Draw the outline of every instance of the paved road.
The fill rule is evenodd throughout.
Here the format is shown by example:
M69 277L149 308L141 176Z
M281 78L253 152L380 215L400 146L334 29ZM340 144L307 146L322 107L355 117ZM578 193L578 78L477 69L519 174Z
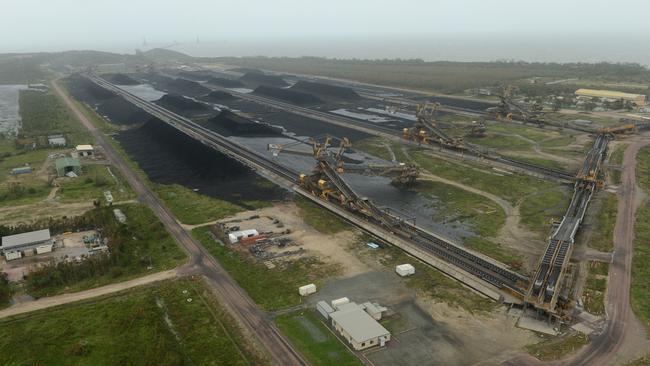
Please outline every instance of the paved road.
M636 206L636 156L640 148L650 144L650 140L632 143L625 151L623 164L622 181L618 191L618 213L613 234L614 246L613 260L610 265L606 303L607 322L604 331L578 353L570 358L553 363L555 365L590 366L609 365L625 341L629 333L629 327L633 315L630 305L630 292L632 257L634 240L634 229ZM506 365L542 365L543 363L529 356L523 356L503 363Z
M107 140L106 136L91 123L55 81L53 85L54 91L61 97L72 112L91 133L98 143L102 147L107 158L120 172L138 195L140 201L149 206L165 226L168 231L190 256L190 262L179 271L184 274L192 273L204 276L213 292L222 304L226 306L232 314L247 330L251 334L256 335L257 340L265 347L268 353L278 365L304 365L308 364L302 357L280 333L272 323L268 321L265 315L212 256L180 225L173 215L130 167L122 157Z

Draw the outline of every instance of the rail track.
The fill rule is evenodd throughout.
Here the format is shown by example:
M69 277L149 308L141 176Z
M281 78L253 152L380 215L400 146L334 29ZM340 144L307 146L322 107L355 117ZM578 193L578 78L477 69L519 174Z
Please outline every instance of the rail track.
M396 236L475 277L499 289L512 293L518 293L523 297L528 280L526 277L511 270L495 261L488 260L442 238L421 229L381 210L368 201L358 197L336 172L327 170L326 174L345 195L358 202L364 202L366 208L372 213L370 221ZM281 166L261 155L233 142L222 136L199 125L192 121L136 96L114 85L95 75L86 75L89 79L98 85L123 97L128 101L152 115L171 125L183 133L220 152L263 174L284 186L292 186L295 191L303 195L312 195L307 191L295 186L298 173Z

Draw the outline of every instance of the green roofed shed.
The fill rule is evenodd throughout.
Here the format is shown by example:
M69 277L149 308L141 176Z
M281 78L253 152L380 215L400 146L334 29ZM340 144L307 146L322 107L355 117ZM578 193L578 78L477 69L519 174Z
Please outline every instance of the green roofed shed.
M81 165L79 159L75 158L67 157L64 157L56 159L55 164L56 171L58 176L61 177L65 176L68 172L73 172L77 175L81 175Z

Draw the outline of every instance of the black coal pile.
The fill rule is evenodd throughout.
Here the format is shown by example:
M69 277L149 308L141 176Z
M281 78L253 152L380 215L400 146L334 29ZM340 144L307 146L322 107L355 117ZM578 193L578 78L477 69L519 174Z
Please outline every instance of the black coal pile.
M355 91L350 88L314 82L303 81L299 81L289 89L292 90L301 92L310 93L325 99L340 100L357 100L361 98Z
M210 90L197 82L181 78L177 78L167 84L167 88L171 91L175 93L191 96L197 96L204 95L210 92Z
M370 135L356 130L341 126L334 125L318 120L305 117L284 111L269 113L263 116L262 120L272 125L276 125L281 126L289 132L293 133L298 136L315 136L327 134L341 138L346 137L350 139L353 143L364 138L370 137Z
M236 99L233 95L227 92L222 91L218 90L215 90L200 98L204 100L217 103L225 101L232 100Z
M200 143L159 120L154 118L141 127L120 132L116 137L127 153L137 163L153 182L163 184L179 184L191 189L196 189L199 193L220 199L226 200L247 208L245 201L281 199L284 195L285 191L278 187L270 185L248 168L234 160Z
M224 136L241 136L258 137L279 136L282 132L280 128L277 128L265 123L259 123L238 115L228 110L223 110L217 115L206 122L205 127Z
M190 116L198 114L204 114L210 112L212 109L205 104L193 100L178 94L166 94L154 102L164 108L168 109L173 112L186 116Z
M253 93L255 94L267 96L272 98L284 100L292 103L298 105L314 105L322 103L322 100L312 94L286 89L262 85L255 89Z
M208 77L207 82L210 83L227 88L237 88L246 86L241 82L242 81L218 77L210 76L212 77Z
M137 85L141 84L139 81L127 75L117 73L119 74L107 74L103 75L104 79L105 79L110 82L117 85Z
M228 71L240 72L241 73L257 73L261 74L263 73L261 70L253 68L239 67L234 68L228 69Z
M102 101L116 97L117 95L97 85L83 76L74 74L67 79L70 92L74 98L92 105Z
M99 102L96 106L97 113L107 117L112 122L118 124L128 125L142 123L148 121L151 117L148 113L137 107L120 96L116 96L116 97Z
M182 71L178 73L178 77L179 76L186 79L197 81L205 81L210 77L208 73L201 71Z
M144 78L152 84L156 86L160 89L167 90L169 85L173 82L174 82L175 79L165 76L154 72L150 72L146 74L145 73Z
M267 75L262 73L254 72L248 72L238 79L246 84L256 86L263 85L279 87L285 87L289 85L284 79L278 76L272 75Z

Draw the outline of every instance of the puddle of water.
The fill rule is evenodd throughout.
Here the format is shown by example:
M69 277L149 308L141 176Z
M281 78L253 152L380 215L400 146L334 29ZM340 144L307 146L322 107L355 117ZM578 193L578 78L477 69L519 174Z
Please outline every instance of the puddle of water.
M148 84L142 84L138 85L119 85L119 87L139 97L148 101L154 101L160 99L165 93L158 90Z
M17 134L21 127L21 121L19 111L19 91L27 89L27 85L0 85L0 134L6 134L13 135Z

